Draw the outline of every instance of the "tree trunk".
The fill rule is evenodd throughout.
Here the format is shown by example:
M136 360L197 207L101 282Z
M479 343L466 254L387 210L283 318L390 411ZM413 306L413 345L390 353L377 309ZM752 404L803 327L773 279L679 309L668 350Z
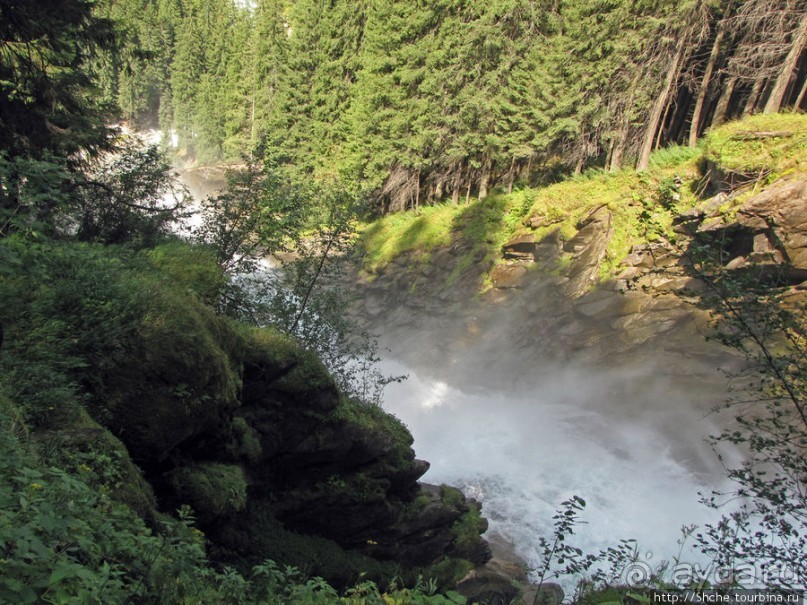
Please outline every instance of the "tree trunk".
M483 163L482 171L480 179L478 198L480 200L484 199L488 196L488 192L492 169L492 163L489 158L486 158Z
M516 172L516 160L514 155L511 161L511 165L510 169L508 173L508 193L511 194L513 190ZM804 81L807 82L807 80Z
M434 191L433 195L435 200L440 201L442 200L444 193L444 182L442 176L438 176L436 182L434 186Z
M420 204L421 174L419 169L416 174L415 197L414 203L415 209L418 209Z
M721 19L716 36L707 64L701 83L700 89L697 97L690 128L689 139L689 146L694 147L697 143L702 112L711 79L719 53L721 44L726 31L728 12L728 8L725 16Z
M627 135L627 123L623 124L618 133L618 138L615 143L608 167L608 170L612 172L619 170L622 166L622 162Z
M712 126L719 126L725 122L729 105L736 83L736 78L732 77L726 83L722 91L715 109L714 116L712 120Z
M656 100L651 111L648 125L643 140L637 163L637 170L643 170L647 168L649 164L650 155L653 149L656 135L662 115L667 105L671 89L678 75L680 62L683 54L683 50L686 45L686 35L683 40L679 40L676 51L666 75L664 86Z
M453 205L458 205L459 201L460 192L460 188L462 173L462 168L459 168L459 171L455 168L453 184L452 199Z
M686 140L686 134L685 127L692 98L692 94L688 87L682 87L678 96L674 103L670 103L675 109L668 123L662 122L666 127L664 130L665 138L664 142L668 144L671 143L679 144ZM660 147L657 144L656 148Z
M612 137L610 140L606 156L605 163L605 167L610 167L615 145L615 139Z
M793 42L789 52L785 59L781 70L775 81L768 99L763 110L764 113L773 113L779 110L782 104L793 71L801 54L802 50L807 42L807 13L801 18L798 30L794 34Z
M469 168L468 182L465 200L465 205L468 205L470 202L470 198L473 179L472 181L471 172Z
M251 106L251 116L250 141L254 146L256 139L256 127L255 122L256 106L255 91L253 91Z
M796 100L794 107L795 109L799 109L804 100L807 95L807 77L805 77L799 94Z
M658 130L653 147L653 151L654 150L658 149L661 143L662 137L665 131L665 127L671 110L674 104L668 102L666 106L662 117L659 123Z
M760 77L755 81L742 113L743 118L752 114L757 106L757 102L765 80Z
M622 168L622 162L630 128L630 122L629 117L634 104L635 94L636 89L640 72L638 70L631 83L630 90L630 96L623 112L609 163L607 164L609 171L613 172Z

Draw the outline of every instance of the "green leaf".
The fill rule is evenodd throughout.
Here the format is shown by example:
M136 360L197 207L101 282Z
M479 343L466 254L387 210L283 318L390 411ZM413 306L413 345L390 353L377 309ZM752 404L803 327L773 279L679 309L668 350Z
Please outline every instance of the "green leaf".
M459 605L466 605L467 601L466 597L453 590L450 590L445 593L445 595L449 600L450 602L455 603Z
M66 578L78 577L78 571L82 567L75 563L62 563L54 568L48 580L48 585L51 586L59 583Z

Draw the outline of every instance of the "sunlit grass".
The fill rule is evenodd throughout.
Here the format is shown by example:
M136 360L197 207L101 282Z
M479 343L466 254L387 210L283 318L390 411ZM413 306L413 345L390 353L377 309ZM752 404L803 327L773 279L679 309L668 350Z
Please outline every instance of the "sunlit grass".
M782 113L780 114L758 114L742 120L728 123L709 132L705 142L705 157L715 163L725 172L733 172L743 174L768 173L771 178L794 172L807 170L807 115L798 113Z
M406 252L413 252L422 260L435 248L449 245L452 240L452 232L453 217L459 209L448 204L440 204L413 211L391 214L366 225L361 231L361 244L365 252L365 268L372 272L384 267L398 256Z

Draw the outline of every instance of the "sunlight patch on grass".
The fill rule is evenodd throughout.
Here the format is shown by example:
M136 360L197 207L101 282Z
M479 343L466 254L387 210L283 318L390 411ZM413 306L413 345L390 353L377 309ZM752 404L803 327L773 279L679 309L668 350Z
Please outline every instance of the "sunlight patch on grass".
M388 215L365 226L361 231L360 241L365 253L365 268L372 272L381 269L398 256L406 252L413 252L419 255L425 260L430 252L439 246L446 246L451 243L453 218L458 208L447 204L423 207L419 210Z
M794 113L782 113L780 114L758 114L739 121L730 122L709 132L705 141L705 157L715 163L725 172L749 174L768 172L771 179L793 172L807 170L807 115Z

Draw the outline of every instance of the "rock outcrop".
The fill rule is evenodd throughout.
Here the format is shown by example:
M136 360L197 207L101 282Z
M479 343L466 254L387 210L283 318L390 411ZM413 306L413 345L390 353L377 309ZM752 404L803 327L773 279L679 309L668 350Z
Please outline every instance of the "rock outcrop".
M211 544L212 556L233 565L274 559L341 582L354 582L362 570L379 580L391 580L398 564L405 570L440 563L447 568L484 562L490 554L480 535L486 529L477 505L455 490L420 485L419 481L429 464L415 458L412 436L401 422L378 407L344 397L317 356L272 328L254 329L217 314L203 299L195 266L170 280L147 272L148 296L117 288L125 314L120 317L106 355L82 361L81 367L91 367L86 380L86 407L41 436L69 448L89 448L110 460L117 477L113 494L157 527L160 514L189 505ZM181 267L187 258L167 258L178 251L170 248L155 262ZM197 258L201 273L217 273L216 265Z
M601 206L591 211L588 216L577 225L578 230L574 237L564 244L563 249L572 255L572 260L567 274L568 283L564 285L564 291L568 296L576 297L587 291L598 275L600 264L605 255L607 245L612 233L610 212L606 206Z
M702 236L710 235L712 241L719 242L723 250L723 261L729 269L742 269L752 265L774 269L768 272L789 284L796 284L807 280L807 177L798 175L778 181L759 193L751 196L734 211L727 215L722 214L712 203L678 221L682 230L695 226L696 234Z

